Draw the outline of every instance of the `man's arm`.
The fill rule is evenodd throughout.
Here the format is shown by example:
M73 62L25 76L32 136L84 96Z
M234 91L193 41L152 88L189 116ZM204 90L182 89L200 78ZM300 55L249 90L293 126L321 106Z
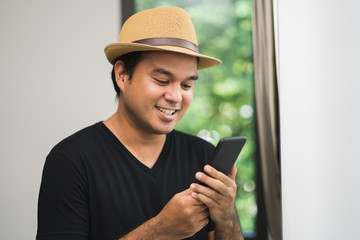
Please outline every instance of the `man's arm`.
M191 190L189 189L177 194L171 199L157 216L149 220L137 228L118 240L123 240L152 239L182 239L190 237L207 225L209 213L206 205L191 196Z
M200 172L196 174L196 178L201 182L205 184L206 186L198 184L191 184L192 195L195 199L204 203L209 209L211 219L215 222L215 239L218 240L244 239L241 230L234 203L235 200L237 187L235 181L236 169L234 165L228 177L207 164L204 168L206 174Z

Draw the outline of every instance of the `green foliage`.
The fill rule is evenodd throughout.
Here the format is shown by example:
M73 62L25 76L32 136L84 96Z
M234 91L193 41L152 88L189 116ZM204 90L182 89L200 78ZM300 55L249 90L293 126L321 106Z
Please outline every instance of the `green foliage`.
M221 59L224 64L208 69L199 71L199 79L195 86L194 100L183 119L177 124L176 128L203 138L215 144L223 137L234 136L246 136L248 140L236 164L238 171L236 180L238 187L236 206L243 231L254 231L257 211L255 177L255 122L253 117L254 109L254 88L253 71L252 28L251 17L252 9L251 0L224 0L220 1L210 0L202 0L198 1L188 0L179 1L169 0L136 0L136 7L137 11L155 7L176 6L186 9L193 21L196 30L201 53Z

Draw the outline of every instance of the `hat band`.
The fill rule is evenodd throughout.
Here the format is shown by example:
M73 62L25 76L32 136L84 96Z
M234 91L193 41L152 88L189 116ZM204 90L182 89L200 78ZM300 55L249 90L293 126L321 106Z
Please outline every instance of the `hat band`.
M135 41L133 41L133 43L137 43L150 45L157 46L162 45L175 46L179 47L186 48L193 51L197 53L199 53L199 48L197 45L190 41L182 39L176 38L170 38L163 37L159 38L152 38L142 39Z

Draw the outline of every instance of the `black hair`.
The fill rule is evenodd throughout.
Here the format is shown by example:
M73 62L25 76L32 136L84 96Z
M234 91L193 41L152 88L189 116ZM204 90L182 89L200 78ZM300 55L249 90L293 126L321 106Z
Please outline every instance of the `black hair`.
M114 68L116 62L120 60L121 61L123 62L124 71L129 75L129 79L130 81L132 77L134 72L137 65L140 61L141 60L142 52L138 51L134 52L133 52L125 54L117 58L114 63L111 75L112 80L114 88L116 92L116 97L119 98L120 94L120 90L116 82L116 80Z

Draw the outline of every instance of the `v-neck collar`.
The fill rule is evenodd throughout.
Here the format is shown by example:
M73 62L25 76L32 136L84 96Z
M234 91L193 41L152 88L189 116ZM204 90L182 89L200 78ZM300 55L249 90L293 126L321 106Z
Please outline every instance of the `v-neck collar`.
M154 165L150 168L144 164L133 155L121 142L111 131L103 122L99 122L98 124L100 128L104 130L105 134L109 136L111 141L113 142L126 153L133 162L135 164L144 171L152 175L156 175L156 173L166 159L168 152L170 142L170 138L169 134L166 134L166 139L160 154Z

